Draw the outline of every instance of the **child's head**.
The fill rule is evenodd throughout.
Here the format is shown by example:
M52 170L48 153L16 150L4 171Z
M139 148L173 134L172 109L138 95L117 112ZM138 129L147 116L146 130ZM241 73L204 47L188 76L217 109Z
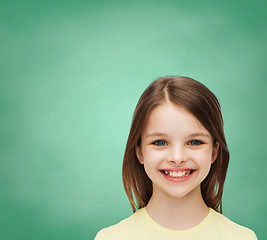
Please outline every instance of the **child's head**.
M213 140L213 144L219 144L218 156L211 166L209 174L201 184L201 190L203 198L208 207L221 211L221 200L224 182L227 170L229 158L229 154L223 130L223 121L220 106L218 101L214 94L202 84L190 78L184 77L164 77L156 80L146 89L140 98L135 110L125 152L123 164L123 181L126 193L130 201L133 211L146 206L152 195L152 183L145 171L143 166L138 159L134 148L141 145L141 135L146 126L148 118L152 110L164 103L169 102L185 109L197 118L198 120L210 134ZM136 198L137 204L135 204L133 197L133 192Z

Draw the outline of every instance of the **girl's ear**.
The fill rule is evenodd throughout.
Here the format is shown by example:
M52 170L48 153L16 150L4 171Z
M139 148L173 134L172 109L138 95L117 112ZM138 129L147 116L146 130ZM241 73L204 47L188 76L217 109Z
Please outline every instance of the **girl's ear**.
M135 149L136 155L138 159L141 164L144 164L144 160L141 147L137 145L135 145Z
M211 163L213 163L217 158L219 150L219 144L216 140L215 146L213 148L212 159Z

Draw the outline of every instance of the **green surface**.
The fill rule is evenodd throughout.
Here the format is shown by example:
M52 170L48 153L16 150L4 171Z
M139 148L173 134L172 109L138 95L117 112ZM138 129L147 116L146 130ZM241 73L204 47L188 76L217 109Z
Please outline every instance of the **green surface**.
M222 104L226 133L231 155L223 202L224 214L233 220L254 230L260 239L267 239L266 174L266 111L266 6L265 1L166 1L0 1L0 190L0 240L92 239L99 229L115 223L131 214L131 210L122 186L121 175L122 159L133 111L140 95L150 82L158 77L168 75L184 75L192 77L207 85L218 97Z

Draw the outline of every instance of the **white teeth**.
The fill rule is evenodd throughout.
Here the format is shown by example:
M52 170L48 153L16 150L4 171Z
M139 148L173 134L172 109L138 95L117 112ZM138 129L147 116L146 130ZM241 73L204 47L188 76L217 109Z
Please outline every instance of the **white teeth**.
M190 174L191 170L184 171L180 171L176 172L175 171L173 172L165 170L164 171L165 175L176 178L189 176L188 175Z

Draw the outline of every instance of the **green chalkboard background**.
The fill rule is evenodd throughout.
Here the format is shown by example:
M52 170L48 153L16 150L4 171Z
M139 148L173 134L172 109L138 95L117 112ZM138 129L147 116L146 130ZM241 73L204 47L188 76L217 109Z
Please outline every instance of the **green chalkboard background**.
M131 214L131 209L123 189L121 174L122 160L133 111L140 95L150 82L161 76L170 75L183 75L192 77L207 85L217 96L221 102L225 121L225 129L231 156L223 200L223 212L229 218L254 230L259 239L267 239L266 172L267 165L266 136L266 97L267 93L266 66L266 1L180 1L176 0L154 1L111 1L105 0L83 1L44 1L11 1L0 1L0 240L54 240L59 239L70 240L93 239L99 229L115 223Z

